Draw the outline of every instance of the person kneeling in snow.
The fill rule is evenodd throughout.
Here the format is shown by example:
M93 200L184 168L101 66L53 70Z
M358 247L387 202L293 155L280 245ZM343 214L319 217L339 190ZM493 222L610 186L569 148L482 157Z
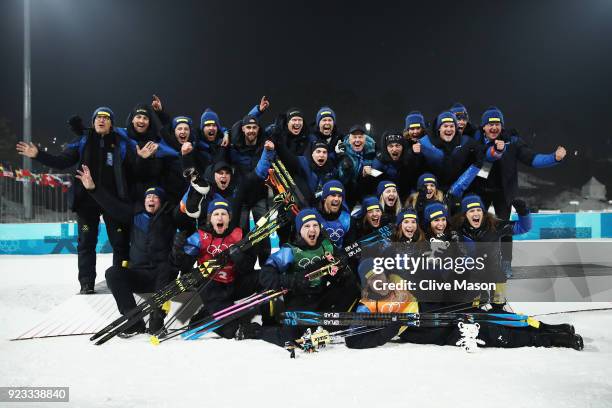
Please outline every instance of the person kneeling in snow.
M328 275L310 280L305 275L319 266L328 265L327 259L333 257L335 248L331 241L321 233L321 220L317 210L310 208L306 208L297 214L295 220L296 237L292 242L284 244L279 250L270 256L260 272L260 282L264 289L289 289L278 309L293 310L326 310L347 311L359 296L357 282L349 268L342 267ZM236 339L257 338L282 346L288 341L299 337L301 330L295 327L262 326L252 323L248 325L242 325Z
M207 224L188 237L184 243L180 244L175 243L173 257L174 262L183 272L190 272L195 261L201 264L217 256L225 251L229 257L228 261L222 269L212 275L212 281L206 283L198 290L204 307L191 318L191 324L194 328L202 318L234 304L234 301L252 294L258 290L258 275L254 272L255 256L254 250L241 251L235 245L243 239L243 231L240 227L229 228L232 215L229 202L219 198L211 201L207 209ZM215 332L224 338L234 338L239 322L235 321L218 328Z
M141 203L133 206L122 201L113 196L102 186L96 186L92 178L89 168L84 164L81 170L77 170L77 177L91 196L105 212L126 225L130 225L130 242L129 261L120 266L115 264L106 270L106 282L116 301L120 313L124 315L137 306L133 294L155 292L168 284L173 276L168 260L176 227L175 218L177 213L176 208L165 200L165 191L159 187L152 187L145 190L144 197L144 209ZM164 312L159 310L150 315L149 332L156 332L163 324ZM145 321L141 320L122 333L120 337L128 337L146 331Z

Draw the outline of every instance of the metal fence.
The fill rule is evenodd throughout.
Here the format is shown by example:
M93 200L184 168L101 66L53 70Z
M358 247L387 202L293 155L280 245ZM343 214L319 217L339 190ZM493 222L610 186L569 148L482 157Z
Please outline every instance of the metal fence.
M61 179L62 184L54 186L38 182L25 181L10 177L0 177L0 223L50 222L67 222L74 221L76 217L69 207L69 201L70 187L73 181L73 176L70 174L53 174L57 179ZM23 202L23 196L26 183L31 186L32 198L32 218L26 218L26 214Z

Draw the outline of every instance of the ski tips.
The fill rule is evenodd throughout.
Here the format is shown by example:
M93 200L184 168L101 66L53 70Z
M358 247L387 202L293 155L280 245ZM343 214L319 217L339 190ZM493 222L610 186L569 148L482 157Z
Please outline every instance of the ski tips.
M158 346L160 343L160 341L158 337L156 336L151 336L150 341L151 344L155 346Z

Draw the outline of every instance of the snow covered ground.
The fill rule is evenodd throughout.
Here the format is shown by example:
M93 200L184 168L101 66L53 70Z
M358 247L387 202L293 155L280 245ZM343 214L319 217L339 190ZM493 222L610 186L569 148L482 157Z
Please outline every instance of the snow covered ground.
M337 344L313 355L298 354L298 358L292 361L283 349L258 341L233 341L211 338L193 342L169 341L157 347L151 346L145 335L126 340L114 339L100 347L93 346L86 336L79 336L17 341L7 340L27 330L49 311L78 292L76 280L76 257L72 255L50 255L46 256L0 256L0 386L70 386L70 403L57 403L52 406L95 407L182 407L191 406L214 407L328 407L332 406L443 407L612 407L612 310L594 311L546 316L545 321L553 323L571 322L585 339L585 350L523 348L510 350L482 349L473 355L454 347L391 344L377 349L356 351ZM535 313L586 308L587 304L520 304L520 311ZM101 255L98 267L99 279L103 279L103 271L110 263L110 255ZM50 406L45 404L22 403L18 406ZM0 402L0 406L17 406Z

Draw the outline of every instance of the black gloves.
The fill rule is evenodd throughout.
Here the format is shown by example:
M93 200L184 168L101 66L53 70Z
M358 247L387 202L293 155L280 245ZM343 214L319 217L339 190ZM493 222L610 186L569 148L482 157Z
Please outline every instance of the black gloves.
M172 250L170 257L171 263L175 266L182 270L185 270L189 268L193 265L194 259L192 256L187 255L184 251L184 247L187 238L190 234L186 231L180 231L175 234Z
M518 215L523 216L525 216L529 214L529 210L524 200L516 199L512 201L512 205L515 209Z
M83 123L83 121L81 117L77 115L73 115L75 116L71 116L67 122L71 131L77 136L81 136L85 133L86 129Z
M279 284L281 288L299 291L304 291L310 287L310 283L306 277L300 275L300 273L292 273L288 274L281 274L279 278Z

